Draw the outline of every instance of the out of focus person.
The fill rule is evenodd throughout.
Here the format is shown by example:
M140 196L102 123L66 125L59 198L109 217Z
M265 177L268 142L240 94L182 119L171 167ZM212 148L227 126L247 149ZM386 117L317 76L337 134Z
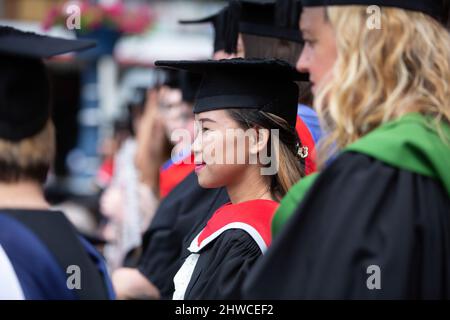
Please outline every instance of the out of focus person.
M110 183L102 195L100 201L100 211L108 219L103 228L104 236L109 242L105 247L104 252L110 270L114 270L125 265L134 265L140 250L142 235L150 223L154 212L158 204L158 200L145 184L141 182L138 170L135 163L137 145L135 135L140 123L145 104L146 90L137 88L134 94L134 99L127 104L127 112L126 119L122 120L123 126L116 126L118 130L114 136L119 135L121 127L126 127L129 135L116 142L120 146L114 157L114 170Z
M50 87L46 68L42 59L67 52L79 50L94 46L91 42L67 40L24 32L8 27L0 26L0 102L0 183L0 299L109 299L115 297L103 259L98 253L85 239L80 236L61 211L52 211L44 196L42 187L55 154L55 131L51 120Z
M239 19L241 12L241 5L239 1L233 0L228 2L228 4L218 12L206 17L200 19L186 20L180 20L180 24L201 24L208 23L212 24L214 32L213 59L216 60L244 57L244 48L242 38L239 34Z
M246 58L274 58L281 59L295 66L304 45L304 40L298 28L298 22L301 12L302 7L300 2L296 0L278 0L274 2L256 1L241 1L241 12L239 26L239 31L243 41L244 50ZM316 156L316 146L321 138L322 134L318 117L316 112L312 107L313 98L311 90L311 82L306 80L297 82L299 89L299 95L298 116L296 124L296 129L303 146L303 151L306 156L305 161L305 173L308 175L317 171Z

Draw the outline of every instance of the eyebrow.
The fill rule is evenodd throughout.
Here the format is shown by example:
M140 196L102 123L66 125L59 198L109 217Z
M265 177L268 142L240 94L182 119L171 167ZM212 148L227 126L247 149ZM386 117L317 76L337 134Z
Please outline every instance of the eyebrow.
M209 118L199 118L198 121L205 122L209 122L207 121L215 123L217 122Z

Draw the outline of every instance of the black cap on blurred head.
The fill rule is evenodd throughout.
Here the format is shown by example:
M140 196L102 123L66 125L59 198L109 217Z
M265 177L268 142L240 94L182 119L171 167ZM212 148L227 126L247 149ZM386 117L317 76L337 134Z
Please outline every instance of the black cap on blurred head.
M196 95L200 85L202 78L200 74L186 71L180 71L180 88L182 92L182 101L190 103L194 103Z
M274 2L248 1L241 1L242 7L239 28L241 33L267 37L277 38L295 42L304 43L298 25L301 12L301 3L297 0L278 0Z
M234 0L229 2L229 4L217 13L210 16L194 20L180 20L179 23L184 24L191 24L212 23L214 30L214 53L223 50L229 54L237 53L237 46L239 30L240 4L239 2Z
M157 66L173 68L202 74L202 81L198 90L194 107L194 114L212 110L235 108L255 109L274 114L286 120L291 126L295 128L299 90L295 81L303 80L305 75L298 73L289 63L276 59L239 59L194 61L156 61Z
M165 80L163 83L164 86L167 86L172 89L180 89L182 96L182 100L189 103L194 103L196 93L201 81L201 75L193 73L187 71L172 69L165 69Z
M164 80L162 83L163 86L166 86L172 89L179 89L180 87L180 82L179 71L177 70L166 69L164 75Z
M394 7L402 9L421 12L431 16L442 23L446 24L449 17L449 0L301 0L303 7L325 6L346 5L377 5L383 7Z
M10 27L0 26L0 138L12 141L18 141L36 134L44 127L50 116L50 88L45 65L41 59L56 55L89 48L95 46L95 42L90 41L70 40L38 35L34 33L20 31Z

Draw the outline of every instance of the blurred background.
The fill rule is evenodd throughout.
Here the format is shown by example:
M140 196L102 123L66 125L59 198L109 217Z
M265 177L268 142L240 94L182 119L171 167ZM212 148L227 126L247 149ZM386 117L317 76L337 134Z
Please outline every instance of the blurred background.
M211 58L213 51L213 30L211 25L182 25L177 22L181 19L196 19L216 12L227 3L218 1L190 0L182 1L120 0L71 1L61 0L0 0L0 24L14 27L22 30L66 38L85 38L97 41L97 47L76 55L62 55L47 61L53 92L53 115L57 136L57 155L46 185L46 196L55 209L61 209L83 234L99 245L115 240L113 234L109 240L104 226L108 218L101 209L101 194L113 181L115 158L123 143L132 133L132 106L140 105L142 110L146 97L146 91L163 82L166 75L154 69L154 61L161 59L200 59ZM109 199L106 207L114 207L114 200Z

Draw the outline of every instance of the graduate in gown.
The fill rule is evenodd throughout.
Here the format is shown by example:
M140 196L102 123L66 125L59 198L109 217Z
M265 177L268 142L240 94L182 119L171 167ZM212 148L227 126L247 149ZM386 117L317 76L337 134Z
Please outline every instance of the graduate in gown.
M235 299L240 297L241 284L253 266L271 243L270 224L279 200L285 193L303 175L304 163L298 153L301 148L295 129L297 110L298 88L294 81L302 77L291 65L281 60L269 59L232 59L216 61L156 61L157 66L176 68L202 74L203 78L194 107L198 128L193 146L196 163L196 172L201 186L207 188L226 187L231 202L219 208L208 221L205 227L194 235L183 263L174 278L174 299ZM271 162L263 162L261 154L269 154ZM245 136L239 136L239 132L245 132Z
M306 178L292 188L282 201L273 221L274 241L266 256L258 263L244 285L244 298L256 299L450 299L450 121L448 80L450 76L450 36L444 26L448 24L449 1L414 1L402 2L386 0L374 1L305 1L300 24L306 44L298 63L298 69L309 72L314 85L315 105L326 126L328 139L321 155L323 170L320 174ZM369 4L383 5L380 20L383 29L368 29L366 8Z
M284 60L295 66L299 55L304 45L304 41L298 27L298 23L302 7L300 2L296 0L278 0L274 2L258 1L240 1L241 7L239 21L239 31L242 36L243 45L246 58L274 58ZM321 137L321 131L318 117L311 105L311 83L308 81L297 81L300 90L299 95L298 115L296 125L296 129L303 146L303 152L305 156L305 175L313 174L317 169L315 148Z
M54 156L55 140L53 125L50 118L50 85L43 59L55 55L88 48L94 46L93 42L67 40L37 35L1 26L0 31L0 284L0 299L110 299L114 296L103 259L95 249L83 238L77 232L61 211L51 211L49 204L45 200L42 187Z
M179 257L184 256L191 239L191 235L202 229L213 213L221 206L230 200L224 188L212 189L204 189L199 185L196 174L192 172L185 178L170 190L161 202L154 216L153 221L143 237L143 252L136 269L130 268L122 268L113 273L113 281L119 298L126 299L171 299L174 291L173 278L183 262ZM194 20L183 20L179 23L186 24L211 23L214 30L214 55L216 59L234 57L239 54L238 36L239 6L236 1L231 1L228 5L218 12L205 18Z

